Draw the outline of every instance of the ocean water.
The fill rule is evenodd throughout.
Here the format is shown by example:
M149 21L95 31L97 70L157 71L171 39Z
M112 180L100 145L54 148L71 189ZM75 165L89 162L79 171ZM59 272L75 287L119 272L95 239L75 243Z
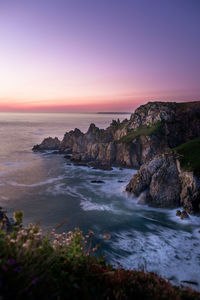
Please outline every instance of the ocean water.
M200 290L200 227L200 218L191 216L189 220L180 221L175 215L176 210L155 209L136 204L138 199L125 193L125 187L135 172L135 170L113 168L113 171L107 171L95 170L91 168L75 166L65 159L63 155L57 155L50 153L33 153L31 149L33 145L41 142L45 137L52 136L63 137L64 133L76 127L85 132L91 122L102 128L107 127L113 119L118 118L122 119L130 117L126 115L70 114L34 114L0 113L0 205L7 210L9 217L16 210L20 209L24 210L24 224L39 222L46 232L65 220L67 221L58 231L65 231L72 230L78 226L86 233L89 229L94 231L97 242L101 244L101 251L108 261L116 265L119 263L127 269L139 269L144 268L149 271L154 271L177 284L188 284L183 281L193 281L198 284L190 286ZM105 231L111 235L111 239L106 241L102 238ZM102 184L91 183L92 180L104 180Z

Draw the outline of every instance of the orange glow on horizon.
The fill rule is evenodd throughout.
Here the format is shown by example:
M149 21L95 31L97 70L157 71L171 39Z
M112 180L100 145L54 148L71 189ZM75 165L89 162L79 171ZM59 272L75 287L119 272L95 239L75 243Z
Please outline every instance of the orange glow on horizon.
M1 101L0 99L0 112L52 112L62 113L63 112L105 112L109 111L114 112L132 112L136 108L143 104L144 104L150 101L161 101L161 98L159 96L149 97L145 96L140 98L129 97L122 99L120 98L115 100L113 99L108 100L92 99L92 101L77 101L73 100L69 101L63 101L55 100L29 102L23 101L19 102L15 101L12 102L7 100ZM178 102L199 101L199 99L193 98L188 99L188 97L179 99L179 97L177 98L166 97L163 101L167 101L171 102L175 101Z
M94 103L86 103L88 102L82 103L69 103L65 104L58 102L53 104L53 103L49 104L48 102L44 104L44 103L39 105L38 103L33 104L21 103L6 103L0 104L0 112L86 112L109 111L131 111L140 104L141 101L116 101L112 100L114 101L103 102L105 101L98 101Z

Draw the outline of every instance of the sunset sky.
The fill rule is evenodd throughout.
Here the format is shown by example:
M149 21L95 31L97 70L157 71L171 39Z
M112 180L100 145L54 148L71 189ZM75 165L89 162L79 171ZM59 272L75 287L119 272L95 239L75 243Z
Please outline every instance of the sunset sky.
M175 101L200 101L200 0L31 0L0 0L0 111L56 111L131 111L137 106L150 100Z

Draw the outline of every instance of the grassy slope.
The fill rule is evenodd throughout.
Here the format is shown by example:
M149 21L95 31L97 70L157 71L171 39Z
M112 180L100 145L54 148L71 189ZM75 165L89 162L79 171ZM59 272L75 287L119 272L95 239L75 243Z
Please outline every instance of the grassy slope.
M159 121L157 122L152 124L148 126L142 126L136 129L137 130L131 129L130 131L127 135L121 138L118 142L122 143L126 143L128 144L132 142L135 138L142 136L146 136L157 135L162 134L163 127L163 123Z
M200 177L200 138L195 138L197 139L192 140L177 147L173 149L181 155L181 159L180 160L182 169L186 171L193 171L196 176Z

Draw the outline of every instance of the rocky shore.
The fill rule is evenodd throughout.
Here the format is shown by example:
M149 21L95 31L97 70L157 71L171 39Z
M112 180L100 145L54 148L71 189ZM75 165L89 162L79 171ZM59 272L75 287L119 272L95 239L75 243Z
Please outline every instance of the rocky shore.
M191 172L183 171L180 166L180 162L176 153L164 153L166 154L159 155L153 158L149 163L143 164L137 173L133 177L130 182L126 187L126 191L130 192L139 197L139 202L143 204L147 204L151 206L160 207L176 208L177 207L183 206L183 212L179 214L180 217L187 218L186 212L193 215L200 212L200 183L197 177Z
M140 106L131 116L129 120L126 119L121 122L113 120L109 127L105 129L100 129L93 124L91 124L86 134L77 129L66 133L62 141L57 138L47 138L39 145L33 146L33 151L55 150L66 155L70 160L76 164L87 165L97 168L108 170L113 166L125 167L139 169L125 189L139 197L140 203L144 203L158 207L167 207L172 208L182 206L184 210L181 216L186 216L185 213L194 214L200 214L200 184L199 177L196 171L191 168L193 162L188 161L186 167L182 168L182 157L175 149L180 146L196 139L200 137L200 102L177 103L173 102L150 102L145 105ZM197 144L196 152L200 151Z

